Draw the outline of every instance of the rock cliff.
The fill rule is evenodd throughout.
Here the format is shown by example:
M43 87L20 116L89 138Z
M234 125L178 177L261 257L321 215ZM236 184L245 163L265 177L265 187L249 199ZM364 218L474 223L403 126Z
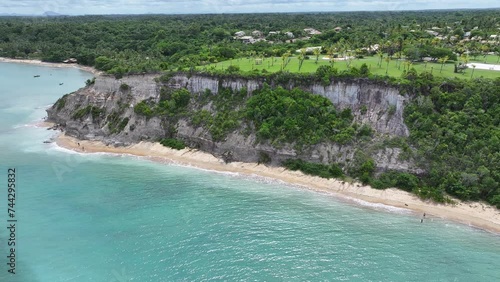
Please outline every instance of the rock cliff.
M228 134L224 140L215 142L206 128L193 126L186 117L180 118L174 125L159 117L147 118L134 112L134 106L145 100L156 102L160 101L161 87L174 88L186 88L194 97L208 91L216 96L222 87L238 91L246 89L248 97L252 95L253 91L262 87L266 83L265 79L223 78L202 74L190 75L179 73L172 76L168 82L157 82L158 75L142 75L128 76L118 79L108 76L100 76L96 78L95 83L63 97L48 110L48 120L64 126L67 134L82 139L103 141L111 145L122 146L145 140L154 141L170 136L183 140L191 147L212 153L229 161L257 162L263 153L269 156L272 164L277 165L288 158L300 158L307 161L325 163L334 162L346 165L353 160L356 151L362 151L373 158L379 171L390 169L415 172L421 171L409 161L402 160L400 148L387 148L380 145L382 140L395 137L406 137L410 134L403 120L403 111L407 98L401 95L397 88L360 79L351 81L335 81L325 87L317 82L304 86L297 86L309 92L326 97L340 110L350 108L357 123L370 125L377 133L377 137L369 145L361 144L340 145L332 143L321 143L304 150L296 150L291 143L277 148L267 143L257 143L255 133L245 134L238 130ZM283 86L290 89L296 86L291 83ZM270 81L271 87L277 87Z

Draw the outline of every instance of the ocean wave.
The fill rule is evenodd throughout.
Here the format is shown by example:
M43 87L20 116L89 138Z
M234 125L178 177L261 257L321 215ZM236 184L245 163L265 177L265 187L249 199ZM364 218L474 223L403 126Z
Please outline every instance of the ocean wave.
M13 129L28 128L44 128L47 126L42 123L46 122L44 118L39 118L34 120L33 120L28 123L24 124L19 124L12 126Z
M28 128L37 128L36 124L32 123L27 123L29 124L20 124L12 126L13 129Z
M223 175L227 175L237 177L241 175L244 175L237 172L225 171L223 171L212 169L203 168L177 161L166 158L150 157L140 157L157 163L163 164L172 165L185 168L194 169L206 172L215 173Z
M53 142L48 144L50 150L70 154L83 156L90 157L103 157L124 158L128 158L141 160L145 160L145 158L140 156L137 156L132 154L124 153L102 152L84 152L78 151L71 149L66 148L59 145L55 142Z
M39 106L35 107L35 109L44 109L44 110L49 108L53 106L53 104L47 104L49 105Z
M48 144L49 150L61 152L69 154L83 155L82 156L87 154L88 153L73 151L75 150L68 149L60 146L55 142L53 142Z
M374 203L368 202L363 200L350 197L346 197L349 201L354 202L359 205L362 206L372 208L377 210L381 210L402 214L409 214L413 212L414 211L404 208L396 207L380 203Z

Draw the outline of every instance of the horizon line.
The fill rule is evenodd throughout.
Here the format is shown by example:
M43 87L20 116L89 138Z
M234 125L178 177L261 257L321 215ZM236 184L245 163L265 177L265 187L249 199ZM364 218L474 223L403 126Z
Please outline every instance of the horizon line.
M499 7L481 8L438 8L398 10L363 10L323 11L307 11L285 12L239 12L217 13L202 13L204 12L196 13L129 13L107 14L64 14L52 11L45 11L40 14L28 14L6 13L0 13L0 17L71 17L94 16L140 16L181 15L234 15L257 14L317 14L340 13L351 13L355 12L364 13L382 13L393 12L397 13L404 12L415 12L438 11L472 11L495 10L500 10L500 5ZM46 13L55 13L52 15L46 15Z

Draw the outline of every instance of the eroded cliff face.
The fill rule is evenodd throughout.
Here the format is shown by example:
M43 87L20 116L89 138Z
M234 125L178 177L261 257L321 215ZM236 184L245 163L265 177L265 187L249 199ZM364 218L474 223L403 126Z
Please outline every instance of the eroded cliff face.
M349 83L343 82L334 82L326 87L318 83L315 83L309 86L297 86L292 83L286 85L287 90L298 87L308 92L326 97L339 109L350 108L354 114L357 122L363 124L368 124L375 130L380 133L398 136L409 136L409 131L403 120L403 109L407 98L403 97L395 87L383 86L360 79L354 82ZM247 89L249 96L255 90L261 88L265 82L264 80L230 79L223 79L220 81L211 77L196 75L189 77L182 75L178 75L173 77L171 85L174 87L185 87L192 93L201 93L208 89L215 94L219 92L219 87L229 88L236 90ZM271 86L276 86L271 83Z
M184 140L191 148L197 148L229 161L257 162L263 152L271 157L271 164L278 165L283 161L292 158L300 158L306 161L325 163L333 162L348 165L357 150L361 150L370 155L375 161L379 171L390 169L415 172L421 171L411 163L400 159L401 149L381 148L375 144L384 138L409 136L409 132L403 120L403 111L406 100L395 88L362 80L351 82L335 82L327 86L316 84L299 88L330 99L339 110L350 108L357 122L361 124L369 124L378 134L377 139L366 148L358 144L342 145L330 143L321 143L304 150L297 151L292 144L286 144L278 149L267 143L257 143L255 134L244 134L237 130L229 134L224 140L215 142L206 128L193 126L187 118L181 118L174 125L158 117L147 118L134 112L134 106L144 100L160 101L160 87L165 86L172 88L186 88L195 96L208 90L216 96L220 87L230 88L236 90L246 89L249 97L253 91L262 87L266 81L238 78L222 79L206 75L193 75L177 74L171 78L169 82L161 84L155 81L156 75L146 75L128 76L118 80L112 77L104 76L97 77L93 85L83 88L60 99L52 108L48 109L48 120L64 126L67 134L82 139L99 140L111 145L120 146L143 141L157 141L168 136ZM119 123L125 124L122 130L114 130ZM284 86L291 89L294 84ZM75 116L79 111L82 116Z

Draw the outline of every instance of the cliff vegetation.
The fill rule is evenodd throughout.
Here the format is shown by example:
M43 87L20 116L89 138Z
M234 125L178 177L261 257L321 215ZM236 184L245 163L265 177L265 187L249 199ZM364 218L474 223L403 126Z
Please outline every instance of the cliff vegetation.
M463 200L484 200L500 208L500 105L499 101L500 79L481 79L469 80L436 78L429 74L409 70L401 79L388 81L355 77L336 77L333 69L326 69L313 75L281 74L259 77L236 74L170 73L160 76L130 76L119 80L109 77L98 77L94 84L62 98L49 110L49 119L65 126L68 133L80 138L106 140L115 145L127 144L142 140L161 141L165 145L175 148L192 147L213 153L227 161L244 161L280 165L320 177L355 178L378 189L396 187L440 202L449 201L448 194Z

